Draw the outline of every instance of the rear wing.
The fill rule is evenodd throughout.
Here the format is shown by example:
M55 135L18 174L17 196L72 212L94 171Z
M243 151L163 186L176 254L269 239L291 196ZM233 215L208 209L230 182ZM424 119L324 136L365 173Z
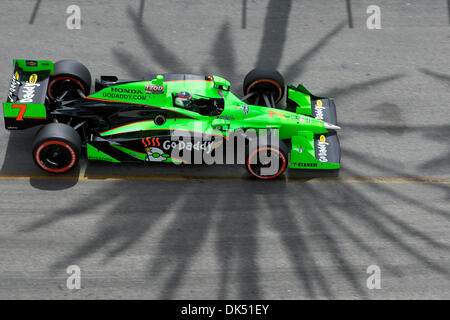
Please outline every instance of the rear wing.
M46 122L47 116L47 112L45 102L49 77L54 73L53 62L44 60L13 60L14 69L12 75L7 97L6 103L3 103L3 107L5 122L5 128L9 130L16 130L25 129Z

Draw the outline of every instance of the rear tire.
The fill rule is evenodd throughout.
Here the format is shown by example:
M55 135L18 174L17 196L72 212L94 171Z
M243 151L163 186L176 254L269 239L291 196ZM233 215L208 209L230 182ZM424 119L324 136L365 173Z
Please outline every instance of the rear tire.
M71 127L65 124L59 123L52 123L45 126L40 130L38 131L33 144L33 158L36 164L44 171L52 173L63 173L68 171L73 168L78 161L81 153L81 139L77 132Z
M249 103L258 105L262 106L266 106L265 102L262 95L263 93L269 96L272 95L274 100L275 104L279 102L282 98L284 94L284 78L277 70L273 69L257 68L250 71L246 76L243 83L243 87L244 95L247 95L253 92L256 94L248 98ZM259 95L259 99L256 97Z
M77 90L79 89L86 96L90 94L91 82L91 75L88 69L81 63L75 60L60 60L54 64L54 74L50 77L47 91L47 95L50 100L54 101L63 94L63 91L70 90L62 100L71 100L81 98Z

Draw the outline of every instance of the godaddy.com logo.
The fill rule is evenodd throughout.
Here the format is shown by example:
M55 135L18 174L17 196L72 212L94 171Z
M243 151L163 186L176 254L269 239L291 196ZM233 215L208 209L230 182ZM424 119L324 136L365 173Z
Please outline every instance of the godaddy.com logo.
M143 140L147 154L146 160L156 162L171 161L176 164L223 164L232 165L237 164L246 165L252 174L263 177L275 175L286 168L288 160L286 151L279 139L279 134L278 130L272 129L250 129L246 130L240 129L231 132L227 132L216 130L203 130L200 123L197 127L194 123L194 127L192 130L176 129L170 129L170 135L163 137L162 136L149 138Z

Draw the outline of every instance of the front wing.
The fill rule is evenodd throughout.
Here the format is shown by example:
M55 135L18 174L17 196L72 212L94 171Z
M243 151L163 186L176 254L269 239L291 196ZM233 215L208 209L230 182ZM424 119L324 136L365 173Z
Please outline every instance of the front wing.
M314 169L331 170L340 168L340 163L341 153L339 140L337 135L334 131L326 134L314 134L311 132L300 132L299 135L292 137L292 147L290 157L290 169Z

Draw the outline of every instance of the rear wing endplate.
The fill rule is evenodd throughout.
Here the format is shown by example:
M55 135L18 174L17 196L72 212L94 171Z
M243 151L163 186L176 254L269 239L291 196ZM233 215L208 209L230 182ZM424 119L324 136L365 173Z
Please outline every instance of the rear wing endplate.
M6 101L3 105L6 129L11 130L23 129L28 128L46 121L47 117L45 103L49 78L54 72L53 62L45 60L21 60L17 59L12 61L14 67L9 87Z

